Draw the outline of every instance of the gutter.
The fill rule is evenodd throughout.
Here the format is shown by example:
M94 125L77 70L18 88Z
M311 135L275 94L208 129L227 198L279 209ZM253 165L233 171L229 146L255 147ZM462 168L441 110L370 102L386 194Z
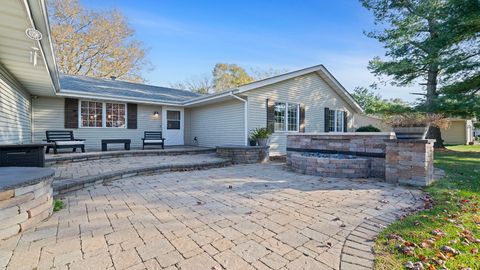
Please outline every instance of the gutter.
M23 0L23 1L31 26L40 31L43 35L43 39L37 42L39 49L45 63L46 72L47 72L51 79L54 95L60 91L60 84L58 71L56 61L54 54L53 43L51 39L50 27L49 25L46 4L44 0Z
M248 146L248 100L246 100L232 93L234 92L232 91L228 93L230 94L229 95L238 100L242 101L244 104L244 130L245 142L245 146Z
M179 107L183 107L183 103L173 103L159 102L154 100L137 98L136 99L130 98L122 98L117 96L101 95L97 95L90 93L88 95L84 92L80 92L72 90L62 90L62 91L56 94L56 96L63 97L71 97L83 99L87 100L90 99L95 99L106 100L119 101L129 103L139 103L156 105L175 106Z

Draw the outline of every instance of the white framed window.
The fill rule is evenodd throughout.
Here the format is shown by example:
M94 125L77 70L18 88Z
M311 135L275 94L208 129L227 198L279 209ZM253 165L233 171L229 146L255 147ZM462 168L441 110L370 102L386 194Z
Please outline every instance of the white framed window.
M329 132L344 132L344 117L346 112L345 111L337 110L330 110L329 113L330 114L329 117L330 125L329 123L330 128Z
M95 101L81 100L79 103L80 110L79 119L79 127L84 128L126 128L127 118L127 108L125 103L119 103L105 102Z
M167 122L167 129L180 129L180 123L181 119L180 118L181 112L179 111L175 111L167 110L166 114Z
M103 105L101 102L89 101L81 101L80 106L80 127L101 127L103 126L102 122L103 114Z
M274 109L274 132L299 132L299 104L284 102L276 102Z
M126 126L126 104L122 103L105 103L106 109L106 127L123 128L127 127Z

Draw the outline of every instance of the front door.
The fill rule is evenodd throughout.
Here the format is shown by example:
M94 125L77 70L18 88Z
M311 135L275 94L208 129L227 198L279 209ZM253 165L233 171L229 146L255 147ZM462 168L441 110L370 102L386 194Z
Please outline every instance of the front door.
M183 108L167 107L162 107L162 134L165 139L165 145L184 145L184 113Z

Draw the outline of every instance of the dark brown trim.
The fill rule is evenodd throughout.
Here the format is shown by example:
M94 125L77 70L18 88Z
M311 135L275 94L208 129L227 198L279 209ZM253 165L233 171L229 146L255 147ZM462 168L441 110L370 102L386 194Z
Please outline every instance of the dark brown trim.
M137 129L137 104L129 103L127 105L127 129Z
M78 128L78 121L79 123L78 114L79 103L78 99L65 98L64 107L64 128L74 128L74 129Z
M328 107L325 107L324 112L324 132L329 132L330 130L330 111Z
M304 133L305 131L305 106L304 104L300 104L299 113L299 124L300 124L299 128L299 132Z

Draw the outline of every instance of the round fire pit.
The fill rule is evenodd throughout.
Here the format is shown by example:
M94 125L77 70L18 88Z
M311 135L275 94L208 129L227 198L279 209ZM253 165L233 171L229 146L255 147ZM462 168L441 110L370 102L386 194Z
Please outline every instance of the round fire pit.
M54 170L47 168L19 167L0 167L0 220L3 220L0 224L0 240L3 240L28 229L34 226L51 215L53 208L52 203L53 201L51 184L53 180Z
M315 153L309 153L292 153L287 156L287 165L294 171L304 174L321 176L325 177L348 178L368 178L370 171L370 164L368 159L350 155Z

